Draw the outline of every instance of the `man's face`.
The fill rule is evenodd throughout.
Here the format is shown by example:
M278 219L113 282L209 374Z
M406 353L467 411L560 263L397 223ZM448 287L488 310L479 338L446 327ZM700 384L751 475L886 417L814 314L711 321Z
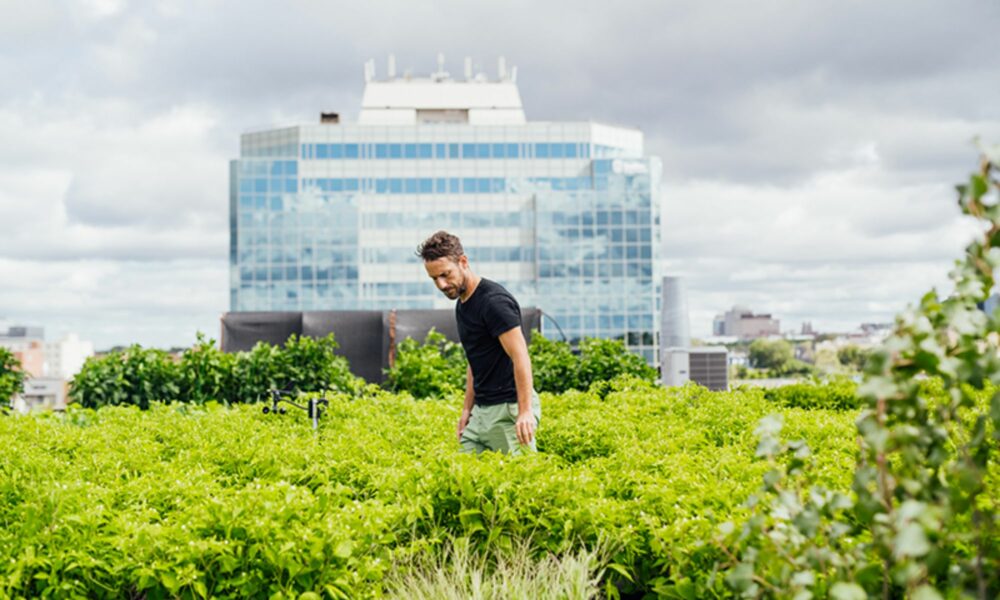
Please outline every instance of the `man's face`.
M466 276L468 265L467 257L463 255L457 259L446 257L424 262L425 268L428 274L434 282L437 288L447 297L452 300L459 298L466 289Z

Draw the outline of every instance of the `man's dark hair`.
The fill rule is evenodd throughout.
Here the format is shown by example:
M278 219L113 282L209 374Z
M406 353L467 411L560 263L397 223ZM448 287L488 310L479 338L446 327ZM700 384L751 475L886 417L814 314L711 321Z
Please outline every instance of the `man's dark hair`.
M425 262L436 260L440 258L447 257L457 261L464 253L461 242L458 237L445 231L441 230L433 234L418 246L416 254L422 258Z

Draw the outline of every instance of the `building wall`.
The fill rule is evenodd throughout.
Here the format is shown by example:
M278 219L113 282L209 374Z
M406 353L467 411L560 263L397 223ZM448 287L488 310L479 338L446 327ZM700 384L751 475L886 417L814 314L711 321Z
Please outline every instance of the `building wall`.
M433 287L413 251L432 232L443 228L460 236L477 273L505 284L524 306L537 306L556 319L571 340L589 336L619 338L654 362L659 328L659 230L658 197L660 166L657 159L643 156L641 132L590 123L533 122L520 125L309 125L243 135L240 159L233 161L231 173L231 309L235 311L439 308L453 305Z
M94 348L92 342L80 340L76 334L70 334L55 342L46 343L46 364L45 373L47 377L57 378L66 380L70 379L78 373L86 359L94 354Z
M46 356L45 353L45 345L43 341L38 339L1 338L0 345L8 349L20 363L23 370L30 377L42 377L45 373Z
M775 335L780 335L780 321L772 318L770 314L755 314L747 308L737 306L721 315L717 315L713 321L713 335L720 336L731 336L741 339L750 339Z

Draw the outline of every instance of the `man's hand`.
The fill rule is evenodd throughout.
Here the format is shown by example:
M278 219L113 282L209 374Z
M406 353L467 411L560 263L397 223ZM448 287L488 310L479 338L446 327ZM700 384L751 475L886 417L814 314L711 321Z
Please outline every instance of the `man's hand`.
M461 415L458 421L457 428L457 436L459 443L461 440L462 434L467 425L470 418L470 411L463 410Z
M518 414L515 427L517 437L520 444L525 445L530 444L533 440L535 429L535 416L529 411Z

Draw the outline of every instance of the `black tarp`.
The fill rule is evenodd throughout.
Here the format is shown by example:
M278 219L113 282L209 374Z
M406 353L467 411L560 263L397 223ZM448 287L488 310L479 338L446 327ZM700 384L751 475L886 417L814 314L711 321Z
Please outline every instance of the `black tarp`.
M348 358L352 373L370 382L381 382L383 378L381 357L384 338L388 338L383 329L383 313L379 311L308 311L302 313L302 335L317 338L323 337L332 332L339 345L337 353Z
M222 349L226 352L248 351L258 342L262 341L272 345L283 345L291 334L302 334L302 312L231 312L224 315L222 319L221 331Z
M228 352L247 351L259 341L281 346L292 334L322 337L332 332L340 347L337 353L347 358L353 373L369 382L380 383L384 380L384 369L388 369L393 346L410 336L422 342L432 327L454 342L459 343L453 308L436 310L354 311L262 312L230 312L222 316L222 350ZM531 331L541 327L541 310L534 308L523 308L522 313L522 325L526 340L530 341Z

